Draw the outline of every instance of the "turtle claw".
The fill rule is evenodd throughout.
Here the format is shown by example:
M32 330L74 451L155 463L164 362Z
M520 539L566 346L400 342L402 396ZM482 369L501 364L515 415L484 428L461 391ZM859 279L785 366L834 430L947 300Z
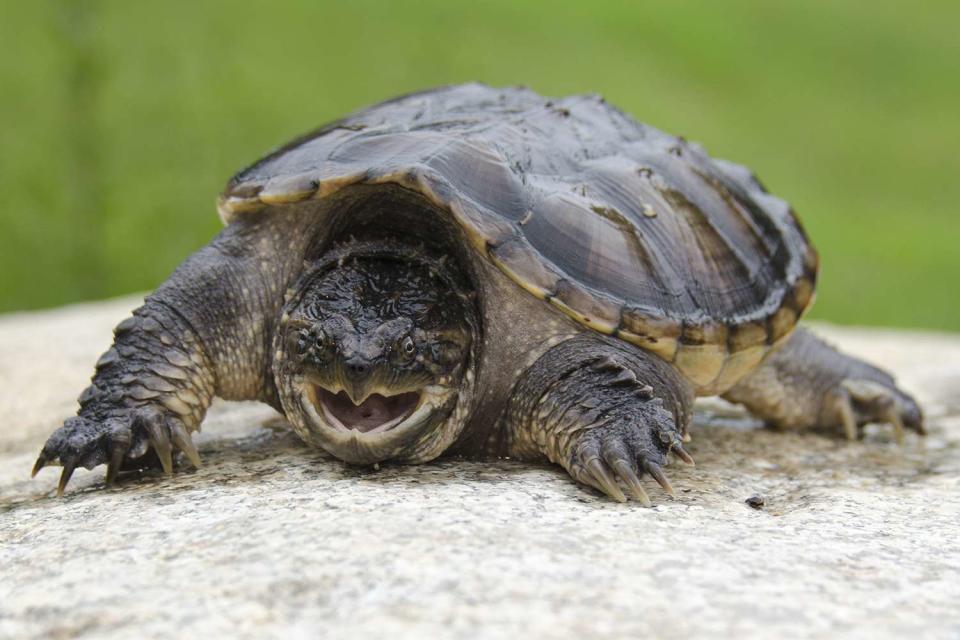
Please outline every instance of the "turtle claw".
M31 478L35 478L39 471L46 466L47 460L41 452L32 469L31 474Z
M903 447L905 439L905 427L898 413L892 409L884 412L883 417L887 422L891 423L894 429L894 434L898 444Z
M106 463L105 485L109 486L113 484L122 470L129 467L137 468L150 463L137 463L152 447L165 473L172 473L174 469L173 455L175 448L182 451L194 466L199 466L199 455L186 427L180 420L157 407L140 406L102 420L95 420L88 417L72 417L48 439L32 470L33 477L43 468L58 461L64 467L56 490L58 496L63 494L76 467L81 466L90 469Z
M113 485L119 472L122 460L118 461L112 458L108 465L104 482L109 487Z
M179 420L173 419L169 419L168 424L170 429L173 445L183 452L195 469L201 467L201 459L198 451L189 433L183 424Z
M651 507L652 503L648 495L642 485L637 475L632 468L629 462L623 459L619 459L614 462L614 469L620 479L626 486L632 497L642 504L646 507Z
M595 458L589 461L587 467L593 477L597 482L604 493L605 493L617 502L626 502L626 497L618 485L605 464L597 458Z
M832 407L837 419L843 428L847 441L856 441L859 437L859 431L857 421L849 395L845 390L841 390L836 393L831 401Z
M661 466L653 462L645 461L644 463L644 467L648 474L656 480L667 494L674 498L676 497L675 491L664 472Z
M113 485L122 466L124 460L130 448L130 443L129 439L125 440L116 437L111 447L111 452L105 479L105 483L109 486Z
M163 423L162 415L151 415L144 418L146 431L151 445L156 453L164 472L169 475L173 472L172 448L166 427Z
M828 400L828 408L833 412L833 422L841 425L848 440L856 440L861 437L863 425L873 422L891 424L897 444L904 445L905 433L908 428L922 435L926 434L921 410L915 400L892 384L888 385L874 380L849 378L842 381Z
M62 496L69 481L75 469L75 463L72 461L64 462L56 493L57 497L61 497Z
M672 448L672 452L686 464L690 466L695 466L695 462L688 452L683 448L682 444L674 444Z
M642 423L620 421L585 430L574 448L568 468L575 479L599 490L618 502L626 502L627 495L647 507L652 506L651 500L640 479L643 473L648 475L658 483L668 495L675 498L675 492L663 469L671 450L682 460L692 464L692 459L682 446L680 436L673 425L673 416L660 408L656 408L645 415ZM627 489L626 495L621 485Z

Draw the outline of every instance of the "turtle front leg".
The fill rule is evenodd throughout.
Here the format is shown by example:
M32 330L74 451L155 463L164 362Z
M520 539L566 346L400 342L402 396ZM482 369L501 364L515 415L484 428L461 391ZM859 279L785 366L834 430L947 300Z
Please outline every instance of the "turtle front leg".
M116 327L114 344L98 361L91 385L80 395L78 414L68 420L48 438L33 469L34 475L45 466L59 463L63 468L57 492L62 493L77 465L90 469L106 463L108 484L122 468L139 468L158 464L168 473L172 471L174 450L181 450L195 467L200 459L189 433L198 429L214 396L239 400L263 400L279 406L272 379L269 354L273 323L278 320L286 281L299 260L296 245L281 253L266 244L271 240L283 241L283 235L260 232L258 228L238 223L229 227L211 243L189 258L141 307ZM292 256L288 265L272 256ZM264 238L263 242L249 241L250 235Z
M108 463L107 482L113 481L121 467L146 463L144 459L151 450L165 471L172 472L174 449L182 450L194 466L199 466L199 456L189 433L197 429L214 394L215 384L212 366L197 335L178 314L161 304L149 301L116 327L114 345L99 359L91 385L80 395L78 415L69 419L49 437L34 466L34 475L46 465L58 462L63 466L57 494L62 494L75 468L80 465L89 469Z
M663 470L671 451L690 465L693 461L683 447L683 436L691 415L693 391L672 367L655 356L600 336L585 334L566 341L550 349L525 372L514 388L505 417L509 455L522 459L547 459L564 467L576 481L594 487L620 502L627 500L620 482L634 498L647 506L652 504L639 478L646 474L655 479L668 494L673 495L673 489Z
M723 395L727 400L745 405L752 413L776 427L793 428L821 427L842 429L848 439L853 440L861 436L864 424L878 422L892 425L897 442L903 442L905 428L924 434L922 411L912 397L897 386L893 377L884 371L865 362L841 353L804 328L798 328L782 348L768 357L760 367Z

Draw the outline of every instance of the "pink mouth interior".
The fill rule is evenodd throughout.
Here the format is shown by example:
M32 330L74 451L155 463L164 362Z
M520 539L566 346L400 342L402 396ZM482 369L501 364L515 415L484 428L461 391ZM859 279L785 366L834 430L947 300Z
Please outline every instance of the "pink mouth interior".
M384 431L400 423L414 411L419 403L420 393L411 392L389 397L378 394L373 394L356 406L344 391L334 394L318 386L316 390L316 397L324 413L333 418L343 427L363 432L379 430Z

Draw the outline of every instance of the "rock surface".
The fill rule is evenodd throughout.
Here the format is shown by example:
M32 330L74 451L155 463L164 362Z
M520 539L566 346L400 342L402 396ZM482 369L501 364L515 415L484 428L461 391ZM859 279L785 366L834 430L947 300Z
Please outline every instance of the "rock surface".
M357 470L301 445L270 408L220 403L211 410L198 444L206 465L198 471L134 474L109 491L102 488L103 470L78 471L65 498L51 498L58 472L47 469L31 482L29 470L47 434L72 412L97 356L109 345L111 327L138 301L126 299L0 319L0 637L300 637L477 638L686 637L875 638L960 637L960 336L821 327L821 332L848 350L889 367L926 407L931 435L923 440L911 435L901 451L885 429L871 428L865 443L848 444L828 434L775 433L716 400L704 404L689 447L699 466L671 468L677 501L649 488L658 506L619 505L578 488L559 469L504 461L485 463L450 460L418 467L385 466L379 471Z

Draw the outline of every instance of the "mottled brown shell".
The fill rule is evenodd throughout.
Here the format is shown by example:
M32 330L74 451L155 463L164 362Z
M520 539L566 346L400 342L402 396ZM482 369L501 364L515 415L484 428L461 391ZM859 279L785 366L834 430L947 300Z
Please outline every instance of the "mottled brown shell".
M752 367L791 330L812 299L818 260L788 204L768 194L745 167L708 157L699 146L639 123L592 94L549 100L525 88L496 89L472 83L413 94L373 106L294 141L233 177L221 197L218 209L225 223L248 212L327 196L350 184L396 183L416 191L450 213L477 250L524 288L590 328L620 337L675 363L702 393L721 392Z

